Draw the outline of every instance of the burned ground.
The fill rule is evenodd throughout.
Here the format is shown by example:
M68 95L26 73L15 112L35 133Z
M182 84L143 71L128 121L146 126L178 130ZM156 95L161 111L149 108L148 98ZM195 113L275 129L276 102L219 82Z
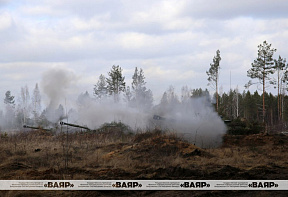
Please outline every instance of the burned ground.
M40 131L22 132L12 135L2 135L0 146L0 180L22 180L60 180L65 179L86 180L115 180L119 179L146 180L150 179L157 180L234 180L288 180L288 164L287 159L288 137L283 135L260 135L238 136L228 135L224 136L222 147L212 149L202 149L178 137L174 134L164 133L158 130L133 135L125 134L106 135L102 133L92 133L82 132L69 134L68 141L65 134L56 134ZM123 192L105 191L1 191L0 196L55 196L55 192L62 196L144 196L232 196L269 196L273 193L267 191L160 191L127 191ZM273 196L287 196L287 191L274 191Z

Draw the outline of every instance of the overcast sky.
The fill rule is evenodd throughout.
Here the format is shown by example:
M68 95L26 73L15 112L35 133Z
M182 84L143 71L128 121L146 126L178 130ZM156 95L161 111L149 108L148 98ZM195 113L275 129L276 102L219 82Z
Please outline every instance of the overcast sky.
M287 45L288 41L288 0L243 0L239 1L219 0L87 0L24 0L20 1L0 0L0 51L0 97L3 102L6 90L11 90L13 95L19 95L21 86L28 85L31 94L36 83L40 83L44 72L52 68L60 68L69 70L75 73L78 93L87 91L91 94L100 74L107 75L113 65L120 65L123 69L123 73L126 78L127 85L131 85L131 78L135 67L142 68L146 77L147 87L152 90L156 101L160 99L164 91L172 84L179 93L182 86L186 85L191 88L207 88L212 92L214 91L208 85L206 72L209 68L217 49L221 51L220 76L220 84L225 92L229 91L231 74L231 87L235 88L238 84L241 93L244 89L244 84L248 82L247 72L257 55L257 46L265 40L277 49L274 59L280 55L284 58L288 57Z

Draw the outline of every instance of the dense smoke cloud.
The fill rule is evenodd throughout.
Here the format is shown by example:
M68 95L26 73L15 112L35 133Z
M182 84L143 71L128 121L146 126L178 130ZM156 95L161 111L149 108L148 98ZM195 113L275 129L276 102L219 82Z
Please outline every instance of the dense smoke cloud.
M77 123L87 125L90 129L95 129L99 128L102 124L106 123L115 122L121 122L129 126L134 130L139 129L148 129L148 121L151 116L152 115L139 110L139 109L128 107L126 103L124 102L115 103L112 98L106 98L105 100L101 100L101 102L92 100L88 101L83 105L78 108L78 118Z
M206 96L202 96L204 97L190 98L180 103L171 103L164 105L160 104L156 111L156 113L160 114L158 122L158 126L163 129L167 129L177 133L181 136L200 147L216 147L220 145L222 141L222 136L226 131L226 127L224 123L217 113L214 109L210 101Z
M181 102L161 103L153 108L149 111L145 111L139 107L140 108L130 107L124 102L114 103L112 98L107 98L100 101L90 100L85 100L79 107L77 111L78 115L78 119L72 120L79 124L86 125L92 129L97 129L104 123L109 123L114 121L123 123L129 126L134 130L150 130L157 128L171 132L173 132L181 136L200 147L216 147L222 144L222 136L226 131L226 126L222 120L215 111L209 99L206 97L191 98Z
M49 100L49 104L44 115L45 115L48 120L54 123L58 121L63 115L64 117L64 109L60 106L59 105L64 101L72 89L75 85L77 81L77 76L72 71L65 69L60 69L56 68L54 69L50 69L43 73L42 79L40 85L44 93L48 98Z
M134 130L140 130L144 131L148 129L150 130L157 128L174 132L201 147L213 147L221 145L222 137L226 130L225 124L214 110L208 95L201 97L193 98L189 97L181 102L179 102L174 92L174 89L170 87L167 95L167 99L159 104L148 110L142 107L144 103L132 106L125 102L122 94L118 103L114 101L113 96L109 96L99 99L91 98L88 93L79 95L78 101L74 101L73 109L67 109L69 122L89 127L91 129L97 129L105 123L117 122L121 122L127 125ZM50 103L47 109L46 115L48 120L55 123L59 122L60 118L64 113L64 109L60 108L56 109L57 105L61 104L61 99L65 97L76 78L74 72L58 69L48 71L43 74L42 87L44 91L50 100Z
M49 107L54 109L60 104L60 100L64 98L68 95L67 94L70 88L72 88L72 85L76 83L77 78L75 74L71 71L62 69L51 69L43 73L43 76L41 82L41 86L44 91L44 92L48 97L50 101L49 106Z

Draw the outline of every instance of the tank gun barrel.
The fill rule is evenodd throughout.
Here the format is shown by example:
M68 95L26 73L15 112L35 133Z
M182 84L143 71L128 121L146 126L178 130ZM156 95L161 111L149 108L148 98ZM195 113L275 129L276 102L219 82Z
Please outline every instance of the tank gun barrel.
M66 123L61 121L60 124L61 125L65 125L74 127L79 128L86 129L87 130L91 130L87 127L74 124Z
M51 131L51 129L45 129L40 127L36 127L25 125L23 125L23 128L38 129L40 129L46 131Z

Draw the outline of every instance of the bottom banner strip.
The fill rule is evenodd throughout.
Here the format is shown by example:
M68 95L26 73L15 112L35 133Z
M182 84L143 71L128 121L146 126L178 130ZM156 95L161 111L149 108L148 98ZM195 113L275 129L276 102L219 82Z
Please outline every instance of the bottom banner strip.
M0 180L0 190L288 190L288 180Z

